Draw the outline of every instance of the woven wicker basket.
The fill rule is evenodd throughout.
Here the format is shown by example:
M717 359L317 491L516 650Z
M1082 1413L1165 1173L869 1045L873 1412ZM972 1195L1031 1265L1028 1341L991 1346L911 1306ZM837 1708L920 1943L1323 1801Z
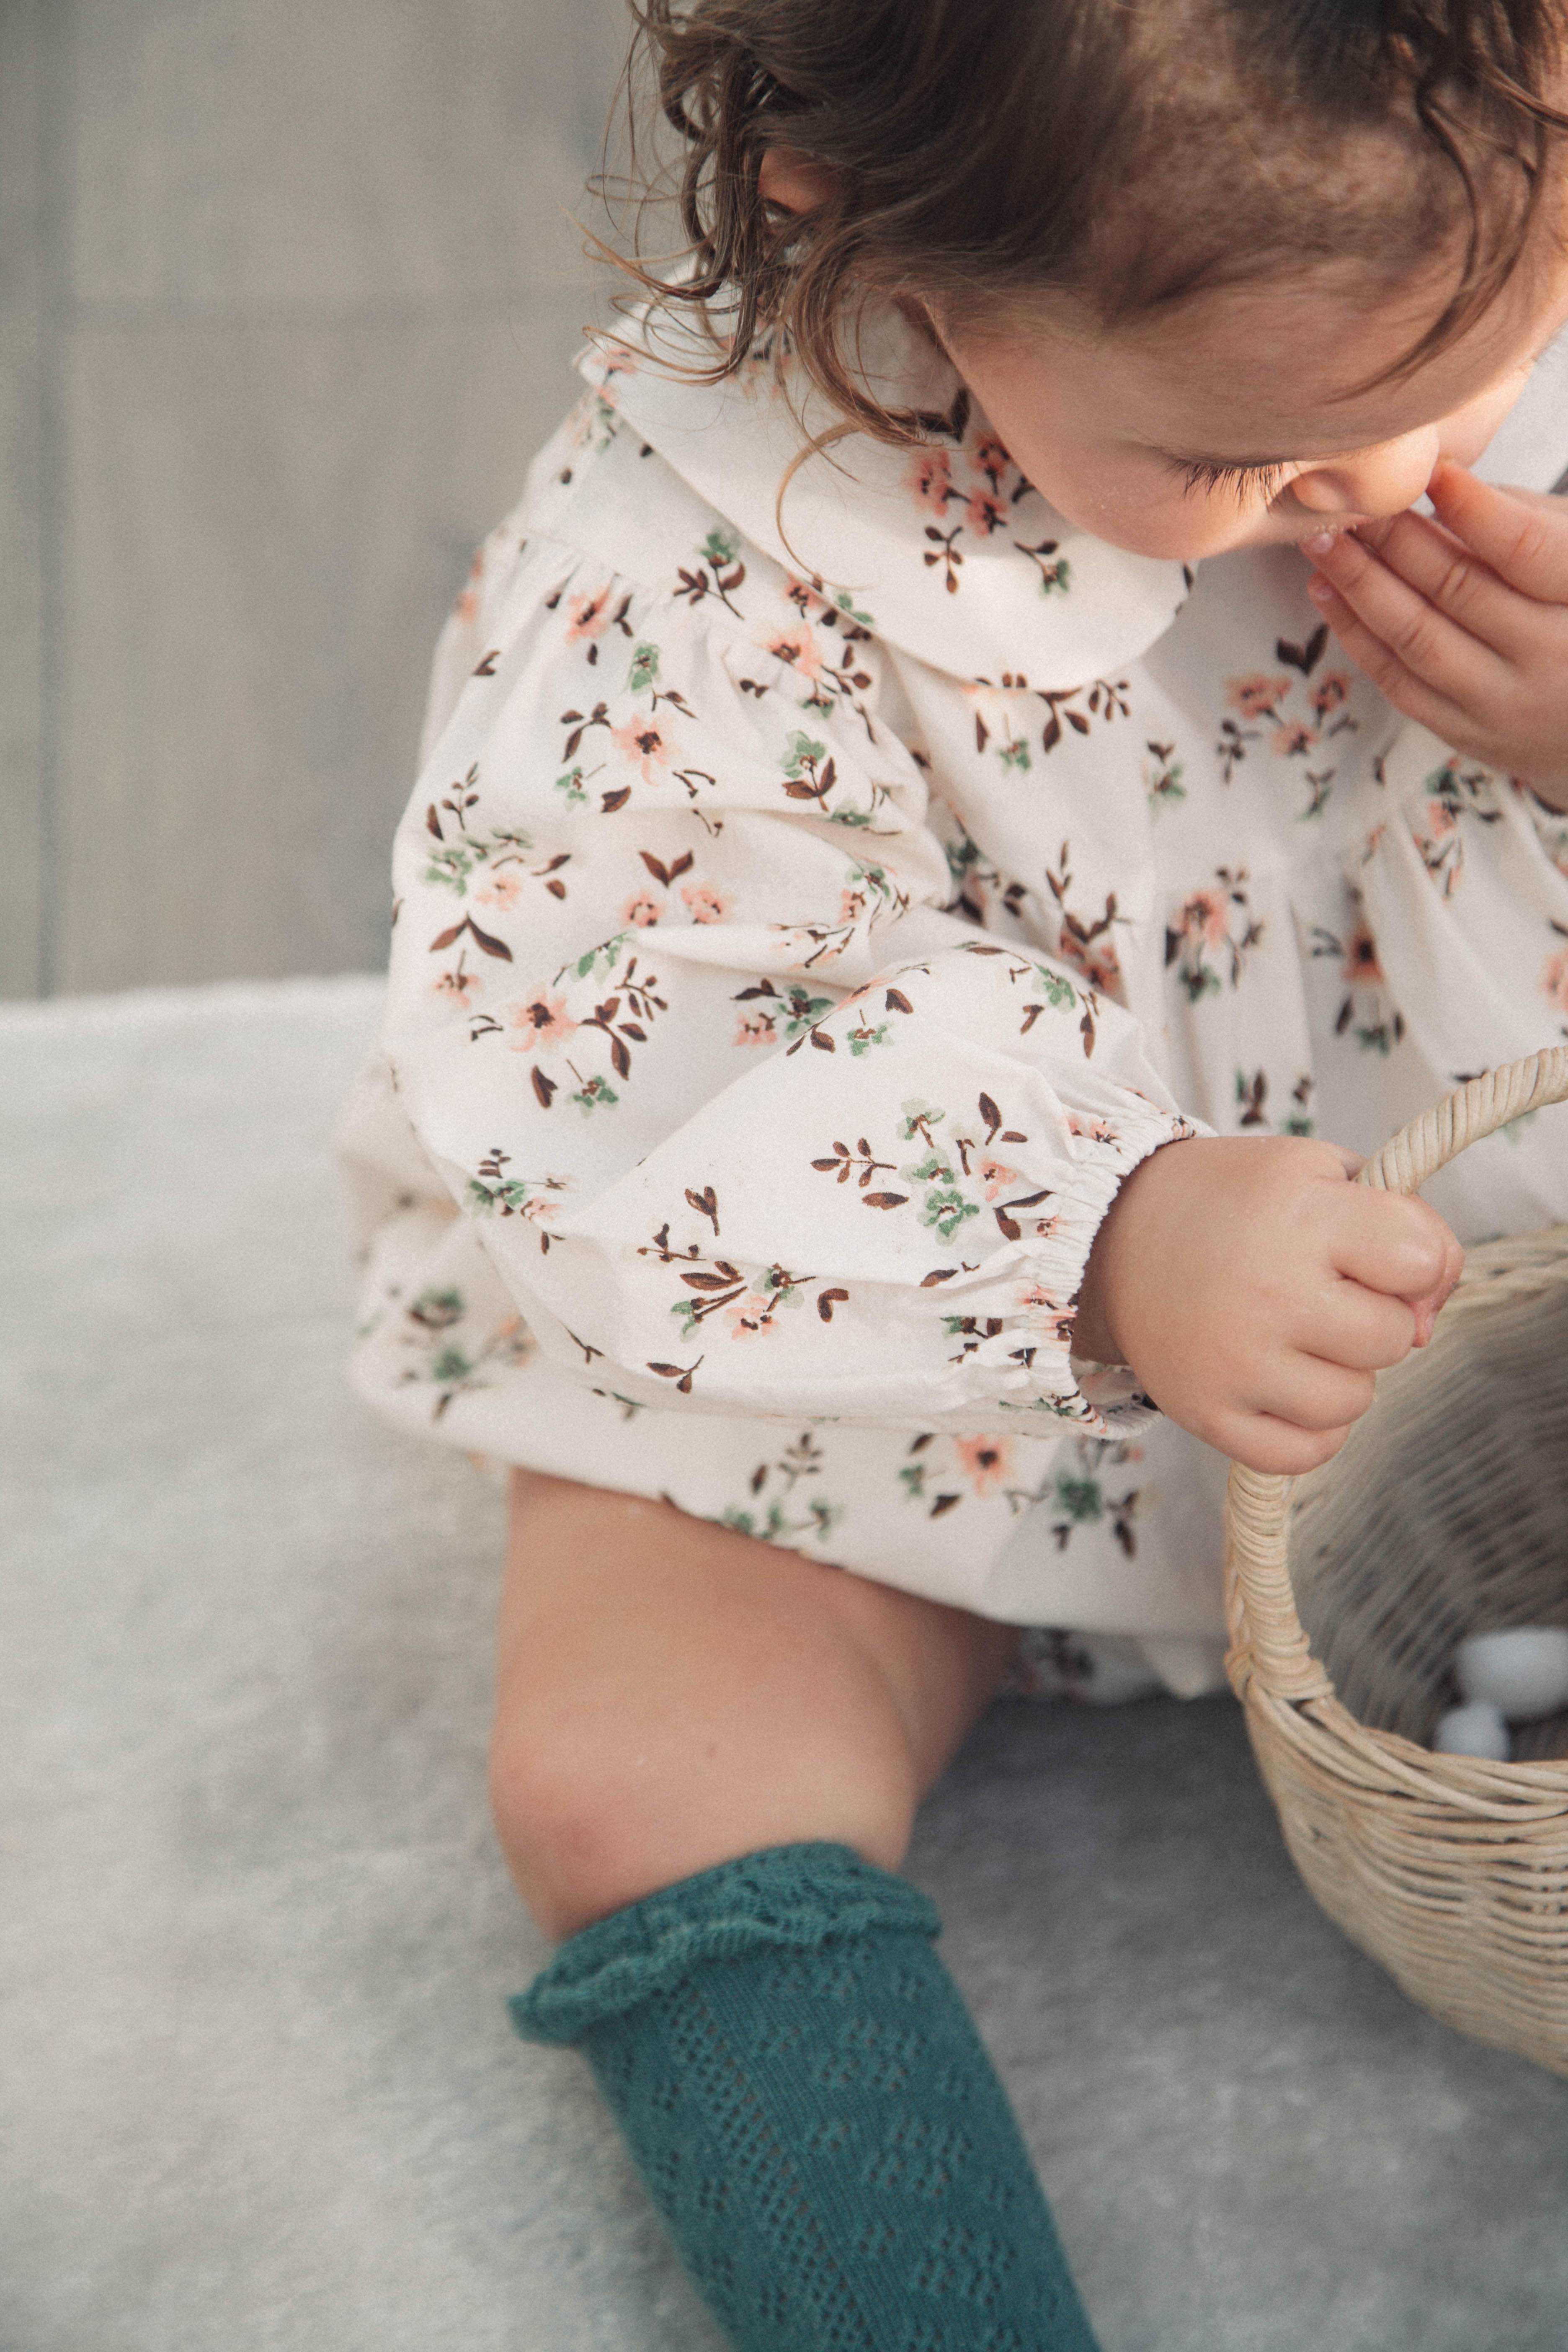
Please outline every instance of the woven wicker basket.
M1296 1481L1232 1466L1226 1511L1226 1596L1232 1646L1226 1665L1294 1861L1321 1907L1418 2002L1458 2029L1568 2075L1568 1760L1485 1761L1432 1753L1424 1745L1438 1715L1457 1700L1451 1660L1465 1634L1521 1624L1568 1624L1568 1225L1475 1248L1429 1346L1379 1379L1377 1400L1332 1462ZM1476 1079L1401 1133L1363 1171L1362 1182L1410 1194L1461 1150L1532 1109L1568 1099L1568 1045ZM1521 1733L1515 1753L1568 1759L1568 1717Z

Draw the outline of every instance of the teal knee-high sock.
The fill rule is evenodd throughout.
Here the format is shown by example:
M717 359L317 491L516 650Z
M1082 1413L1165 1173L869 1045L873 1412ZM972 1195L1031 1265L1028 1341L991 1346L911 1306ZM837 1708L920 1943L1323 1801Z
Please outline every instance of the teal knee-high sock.
M582 2045L674 2244L717 2317L741 2352L1097 2352L1047 2208L1004 2091L955 1986L931 1945L941 1920L929 1898L837 1844L812 1843L766 1850L691 1877L593 1926L566 1942L511 2012L524 2039Z

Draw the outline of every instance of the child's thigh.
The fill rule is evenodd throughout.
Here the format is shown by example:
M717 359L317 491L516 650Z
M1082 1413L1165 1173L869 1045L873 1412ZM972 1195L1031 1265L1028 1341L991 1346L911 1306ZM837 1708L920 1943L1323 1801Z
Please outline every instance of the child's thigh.
M661 1886L758 1848L811 1839L838 1840L887 1868L902 1860L914 1809L996 1686L1016 1639L1012 1629L826 1566L659 1504L521 1472L514 1480L508 1574L500 1614L498 1710L491 1773L498 1831L523 1896L547 1931L560 1937Z

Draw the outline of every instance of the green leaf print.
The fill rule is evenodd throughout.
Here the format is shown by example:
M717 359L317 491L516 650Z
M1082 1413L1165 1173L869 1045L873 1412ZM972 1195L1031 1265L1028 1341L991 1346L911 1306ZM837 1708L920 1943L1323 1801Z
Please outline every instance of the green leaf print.
M430 1368L430 1378L439 1385L449 1385L469 1378L475 1368L473 1361L456 1347L448 1347L438 1353Z
M919 1216L921 1224L935 1229L944 1241L949 1240L966 1220L979 1214L978 1205L966 1200L954 1185L929 1191Z
M1092 1478L1060 1475L1055 1480L1055 1499L1057 1507L1071 1524L1086 1524L1097 1521L1103 1516L1103 1498L1100 1483Z
M760 1518L754 1512L734 1506L725 1507L721 1524L762 1541L777 1542L791 1536L808 1535L816 1541L825 1540L844 1516L845 1507L814 1497L807 1505L805 1517L791 1520L784 1503L774 1498Z
M586 805L587 796L582 787L584 771L581 765L575 765L565 774L556 779L555 789L563 792L570 805Z
M903 1099L901 1106L904 1116L900 1124L898 1132L902 1140L912 1140L918 1133L934 1151L934 1145L931 1129L944 1120L947 1115L945 1109L917 1097Z
M436 1332L461 1319L467 1310L462 1294L455 1289L427 1289L419 1295L406 1310L410 1318L427 1332Z
M606 972L613 969L624 947L633 935L630 930L622 930L607 940L585 951L577 961L574 969L578 978L586 978L597 968Z
M946 1157L933 1149L917 1162L898 1171L902 1181L929 1187L920 1214L921 1224L935 1230L944 1241L949 1240L966 1220L979 1214L978 1205L965 1198Z
M635 647L627 682L628 691L635 693L644 690L656 683L659 674L659 654L657 645L644 642Z
M740 543L738 535L728 529L716 527L709 532L699 551L710 567L719 568L732 564L737 559Z
M570 1096L569 1099L578 1105L587 1115L599 1107L612 1107L618 1103L619 1097L603 1077L595 1075L585 1081L583 1087Z
M826 745L811 738L803 731L795 730L789 738L786 745L785 775L793 779L799 779L808 765L814 769L826 758Z
M507 1180L496 1185L488 1185L474 1178L469 1178L466 1193L467 1203L471 1213L482 1215L519 1212L524 1205L534 1190L522 1179Z
M591 429L592 443L596 453L601 455L607 449L620 429L621 421L619 413L605 397L602 393L594 393L593 397L593 425Z
M1044 966L1037 965L1035 969L1037 981L1051 1008L1061 1011L1071 1011L1077 1003L1077 993L1072 984L1060 975Z
M1030 772L1032 765L1032 756L1029 744L1026 740L1018 739L998 747L1002 765L1005 769L1025 772Z
M854 604L851 593L847 590L840 590L835 599L836 606L851 619L868 628L875 628L873 617L868 612L858 609Z
M473 857L462 847L454 845L446 846L431 854L423 877L426 885L448 887L460 898L466 895L468 878L473 868Z
M818 998L811 995L799 984L790 986L786 1000L788 1017L784 1023L783 1034L786 1037L794 1037L802 1034L834 1009L834 1000L827 997Z
M888 1045L890 1041L890 1024L885 1021L874 1029L863 1026L849 1032L847 1040L852 1057L860 1058L873 1047Z

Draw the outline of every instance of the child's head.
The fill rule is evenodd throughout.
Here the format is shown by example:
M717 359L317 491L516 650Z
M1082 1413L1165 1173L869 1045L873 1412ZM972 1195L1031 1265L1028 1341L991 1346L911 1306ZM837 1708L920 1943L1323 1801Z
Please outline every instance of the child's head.
M853 316L862 289L892 296L943 342L1024 470L1070 520L1142 552L1194 557L1399 509L1419 495L1438 458L1476 457L1568 311L1568 258L1559 133L1568 127L1568 0L648 0L641 11L666 112L689 142L680 202L696 271L677 299L726 305L724 367L738 364L764 326L778 326L844 415L886 437L912 437L911 421L879 410L853 373Z

